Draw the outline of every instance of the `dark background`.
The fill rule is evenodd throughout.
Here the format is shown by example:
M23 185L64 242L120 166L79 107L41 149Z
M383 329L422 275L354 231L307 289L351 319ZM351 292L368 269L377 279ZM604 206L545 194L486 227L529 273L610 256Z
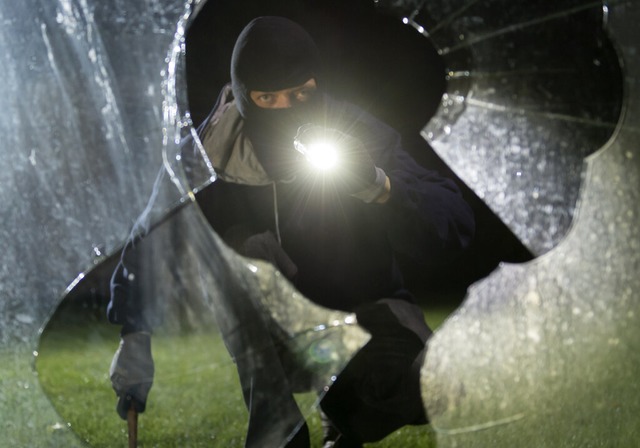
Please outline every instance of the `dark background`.
M532 255L472 191L465 186L438 157L419 133L436 111L446 87L444 62L430 42L398 18L376 10L373 0L287 0L209 0L189 27L187 34L187 80L190 111L196 126L204 119L214 104L223 85L228 82L231 53L237 36L248 22L256 16L277 15L292 19L306 28L319 47L327 71L321 85L334 96L354 102L397 129L402 135L405 148L420 163L455 179L475 212L477 228L474 243L453 265L430 270L401 259L408 284L423 301L431 303L441 301L460 303L469 284L488 275L501 261L520 262L532 259Z

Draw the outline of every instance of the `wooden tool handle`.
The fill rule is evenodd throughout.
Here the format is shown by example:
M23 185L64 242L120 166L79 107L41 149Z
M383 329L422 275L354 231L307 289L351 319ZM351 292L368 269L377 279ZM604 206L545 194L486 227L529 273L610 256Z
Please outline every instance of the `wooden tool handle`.
M137 434L138 418L138 414L136 411L132 402L131 408L127 411L128 435L128 444L129 448L137 448Z

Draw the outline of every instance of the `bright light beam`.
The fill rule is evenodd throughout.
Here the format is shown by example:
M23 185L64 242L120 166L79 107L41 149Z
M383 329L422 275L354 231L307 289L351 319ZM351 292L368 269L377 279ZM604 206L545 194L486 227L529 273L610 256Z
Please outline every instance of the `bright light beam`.
M338 152L335 143L331 141L323 139L313 140L307 143L303 143L300 134L306 133L301 131L294 141L294 146L296 150L305 156L309 164L315 169L322 171L328 171L334 168L338 162Z
M326 171L330 170L336 166L338 160L337 153L335 146L329 142L312 142L308 147L305 155L309 163L315 168L322 171Z

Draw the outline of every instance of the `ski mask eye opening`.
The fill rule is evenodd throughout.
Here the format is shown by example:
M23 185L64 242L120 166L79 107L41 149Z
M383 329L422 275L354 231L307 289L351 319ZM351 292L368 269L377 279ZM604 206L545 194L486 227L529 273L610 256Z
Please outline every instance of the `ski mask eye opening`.
M244 119L249 119L261 113L260 107L255 104L250 96L250 91L272 92L299 86L313 78L318 84L321 76L321 64L318 48L309 34L298 24L288 19L280 17L260 17L251 21L243 30L239 36L234 47L231 64L231 73L232 87L237 107Z

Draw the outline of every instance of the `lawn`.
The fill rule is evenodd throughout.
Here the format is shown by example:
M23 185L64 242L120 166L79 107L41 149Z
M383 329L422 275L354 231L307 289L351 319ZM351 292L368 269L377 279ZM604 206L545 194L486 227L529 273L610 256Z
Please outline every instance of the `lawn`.
M246 427L247 413L241 396L235 368L216 330L209 330L177 335L160 332L153 337L153 352L156 365L156 376L146 412L139 417L139 447L242 447ZM61 310L47 326L40 343L37 370L42 385L61 417L83 441L94 447L127 446L126 423L118 417L115 411L115 395L111 388L107 371L119 339L119 328L108 324L96 313ZM366 446L374 448L397 447L435 447L430 427L405 427L382 441ZM296 397L307 418L312 435L312 447L321 446L321 431L313 394L304 394ZM434 328L440 324L451 310L446 307L426 313L429 324Z

